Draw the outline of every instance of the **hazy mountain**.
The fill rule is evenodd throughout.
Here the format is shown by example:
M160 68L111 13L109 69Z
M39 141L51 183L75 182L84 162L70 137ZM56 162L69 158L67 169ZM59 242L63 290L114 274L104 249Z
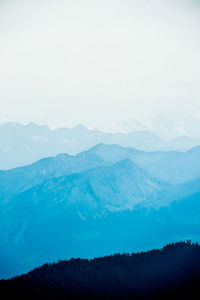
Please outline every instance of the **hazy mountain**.
M45 262L73 256L89 257L104 255L118 251L129 251L147 249L158 246L164 243L188 237L199 240L200 225L199 220L200 179L198 162L200 153L198 146L185 153L173 152L146 152L120 146L99 144L89 150L74 156L64 154L44 159L28 166L0 172L1 209L0 214L0 277L6 277L26 271ZM162 181L163 176L170 182L182 182L178 184L168 184ZM188 178L196 178L192 181L184 182Z
M175 152L170 152L167 156L160 159L159 161L155 162L151 165L147 166L146 170L152 175L156 177L171 183L179 183L189 181L194 179L198 177L200 177L200 147L196 147L183 153Z
M123 159L130 159L136 163L140 167L145 169L152 176L164 181L171 183L180 183L193 180L194 179L200 177L200 147L195 147L191 149L186 152L166 151L149 152L141 151L128 147L121 147L118 145L109 145L99 144L89 150L91 152L97 155L106 161L114 163Z
M0 151L1 157L0 164L0 168L3 169L13 168L19 166L32 163L42 158L56 155L60 153L77 153L94 145L98 139L96 138L96 134L91 133L84 127L80 126L70 129L60 129L52 131L46 126L41 126L34 123L30 123L26 125L21 125L17 123L6 123L0 126Z
M73 128L63 128L52 130L50 130L48 126L44 126L33 123L22 125L21 124L8 122L0 125L0 169L7 169L29 164L45 157L55 156L60 153L67 153L73 155L86 150L100 143L111 144L117 144L126 147L132 147L144 151L172 150L183 151L200 144L200 139L191 139L187 137L181 137L177 139L169 141L166 141L158 137L157 135L150 131L134 131L127 133L113 133L103 132L96 130L90 130L83 126L79 125Z
M157 195L160 191L166 185L159 181L152 178L145 172L129 160L125 160L110 166L99 167L82 172L50 179L39 185L35 186L24 192L18 194L12 201L5 203L0 213L0 220L1 250L0 257L5 259L8 263L7 270L12 269L14 264L17 264L14 268L28 268L35 264L37 265L45 259L49 257L58 257L62 251L67 251L68 255L72 254L72 250L77 242L86 239L92 239L99 235L97 228L103 219L107 219L109 215L115 214L122 211L133 210L138 203L148 206L156 206ZM63 248L61 252L56 248L60 244L62 239L63 243ZM87 234L82 236L79 230L85 230ZM28 260L27 264L23 263L22 254L24 258ZM72 241L70 248L68 241ZM63 241L64 235L67 241ZM18 263L16 263L15 258L18 259ZM52 247L48 251L47 247ZM7 261L10 256L10 262ZM2 266L2 273L4 269Z
M200 118L195 117L195 116L188 113L185 114L181 113L177 113L171 114L166 115L162 114L156 115L153 119L145 120L137 120L133 118L130 118L119 123L113 124L113 128L118 128L122 132L126 132L126 133L134 131L151 131L162 139L167 140L175 139L185 137L188 137L190 141L190 139L200 139L199 129L200 127ZM112 129L112 124L110 124L109 128ZM177 149L172 149L175 150Z
M133 146L140 149L151 150L159 146L164 142L155 135L150 132L134 132L127 134L118 134L106 133L95 130L90 130L83 126L79 125L73 128L62 128L54 130L50 130L48 126L43 126L32 123L26 125L22 125L17 123L6 123L1 125L0 126L0 152L1 156L0 165L0 169L7 169L32 163L42 158L56 155L60 153L76 154L88 149L97 144L102 142L104 143L111 144L116 143L125 146Z
M0 171L0 191L1 201L7 201L13 197L13 195L28 189L34 186L42 183L47 179L80 172L86 170L99 166L108 165L113 164L122 160L131 159L143 167L147 164L159 159L168 154L163 152L159 153L151 153L143 152L130 148L126 148L116 145L110 145L100 144L87 151L82 152L75 156L71 156L67 154L60 154L55 157L51 157L39 160L39 161L30 165L9 170Z
M13 170L19 174L21 169L25 180L29 170L32 175L27 179L30 185L32 176L35 185L24 192L20 192L8 202L4 202L0 214L0 231L1 239L0 244L1 272L0 276L6 277L28 270L45 262L73 256L91 257L121 251L136 250L159 246L163 243L189 236L197 238L199 227L199 204L200 180L196 178L195 182L189 182L179 185L169 185L152 177L129 159L121 160L113 165L97 167L77 173L52 178L53 174L58 176L63 172L70 172L70 162L72 158L71 171L79 166L78 161L82 162L83 168L88 162L100 164L109 161L109 157L100 158L97 154L103 148L110 149L115 157L114 149L119 146L111 146L99 145L87 152L79 154L78 158L62 155L55 158L49 158L27 167ZM120 147L121 151L132 151L139 155L139 151L132 149L125 149ZM38 175L41 170L46 170L43 177ZM41 184L37 185L36 177ZM81 155L86 159L82 160Z
M135 163L141 168L147 172L152 177L162 181L170 183L163 189L162 187L162 192L159 196L162 200L162 206L165 201L168 202L175 200L180 199L188 195L193 194L200 191L200 147L196 147L184 153L171 151L167 152L159 151L161 152L147 152L141 151L131 148L122 147L118 145L111 145L99 144L89 150L87 153L92 153L98 156L103 160L111 163L115 163L125 159L129 159Z
M0 192L1 202L6 202L11 199L14 195L18 193L26 190L34 186L42 183L48 179L77 172L79 172L103 165L108 165L110 162L103 161L100 157L95 154L87 152L83 152L75 156L71 156L67 154L60 154L54 157L45 158L40 160L33 164L8 170L0 170Z
M128 118L130 119L119 122L116 122L108 121L98 126L95 126L94 128L104 132L110 132L117 133L115 132L122 133L126 133L142 131L151 131L149 126L148 122L139 121L133 118Z
M101 166L82 172L64 176L51 178L46 180L41 184L34 186L26 191L19 193L15 199L11 201L11 206L15 205L26 206L28 201L31 203L38 203L39 206L47 205L60 205L66 209L69 207L75 209L75 212L79 211L82 216L87 218L88 215L94 217L102 215L108 211L115 211L120 210L133 209L136 204L142 203L150 205L156 197L157 194L166 184L149 176L149 175L130 160L127 159L110 166ZM48 177L52 176L51 172L49 172ZM58 163L62 163L60 159Z
M114 163L120 161L120 160L129 159L133 161L138 165L142 167L146 167L149 165L161 160L163 158L167 158L170 154L170 152L159 151L155 152L150 152L142 151L129 147L123 147L119 145L116 144L108 145L102 143L97 145L96 145L87 151L88 153L92 153L99 156L102 159L108 162Z
M119 203L111 202L112 206L108 206L109 197L105 199L93 182L89 189L89 183L85 183L81 174L74 174L67 177L73 185L66 181L66 177L49 180L40 186L35 187L21 194L1 212L1 220L0 233L1 237L0 252L0 262L1 266L0 277L8 277L25 272L44 263L72 257L91 257L111 254L117 251L122 253L126 252L146 250L157 247L170 242L186 239L191 239L195 241L200 241L200 225L199 221L200 215L200 192L188 196L173 202L166 206L154 207L139 204L135 205L133 210L127 209L128 199L123 203L125 210L119 210ZM113 193L113 182L105 189L108 196ZM122 190L118 187L116 194L120 191L122 196ZM114 166L117 172L118 167ZM136 191L139 191L137 186Z
M179 137L185 136L190 138L193 139L197 139L197 141L200 137L199 131L200 125L200 119L187 113L185 114L174 114L170 116L162 115L158 115L150 122L149 123L149 130L150 130L156 134L164 139L175 139Z
M200 138L190 138L186 136L181 136L172 139L166 142L160 150L171 151L169 150L179 151L183 151L183 152L190 149L191 148L195 147L200 145Z
M193 180L200 177L200 148L198 147L192 149L185 153L175 152L166 152L162 151L158 152L147 152L141 151L128 147L122 147L118 145L111 145L99 144L89 150L81 153L75 156L71 156L66 154L61 154L56 156L43 159L33 164L9 170L0 171L0 191L1 203L8 201L13 198L14 195L40 184L47 180L47 179L80 172L94 168L98 166L107 166L124 160L129 159L143 169L153 177L171 183L180 183Z

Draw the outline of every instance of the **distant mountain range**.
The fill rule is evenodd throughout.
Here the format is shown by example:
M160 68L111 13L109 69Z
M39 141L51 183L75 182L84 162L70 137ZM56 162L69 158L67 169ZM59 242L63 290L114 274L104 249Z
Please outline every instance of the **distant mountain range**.
M159 151L153 152L139 151L135 149L128 147L121 147L118 145L110 145L100 144L87 151L97 155L102 159L109 162L114 163L121 160L128 158L134 162L140 167L146 170L150 175L159 179L173 184L176 183L180 183L192 180L200 176L200 147L195 147L191 149L186 152L168 151Z
M106 122L96 127L94 127L100 131L107 132L121 132L125 133L136 132L141 131L152 132L164 140L168 140L183 136L187 136L191 138L199 138L200 136L199 132L200 124L200 119L198 115L191 114L187 112L186 114L181 113L167 114L169 115L161 114L157 115L150 119L146 120L139 119L135 118L129 118L125 120L116 122L110 121ZM64 115L60 114L60 115L55 114L46 119L42 120L41 124L48 124L53 129L63 127L69 127L68 121ZM5 122L6 118L0 115L0 119L1 123Z
M200 177L200 147L194 148L184 153L171 151L169 152L164 151L154 152L149 152L141 151L128 147L122 147L118 145L111 145L99 144L86 151L82 152L74 156L66 154L60 154L54 157L44 158L33 164L4 171L0 170L0 192L1 202L7 202L19 193L43 183L49 179L77 173L98 167L106 166L110 166L119 162L128 160L134 163L144 172L145 172L158 181L164 181L169 184L183 183L187 181L192 181Z
M156 247L168 242L191 237L195 240L200 240L199 204L200 194L200 172L199 164L200 148L194 148L184 153L171 151L147 152L117 145L98 144L90 149L73 156L66 154L61 154L54 157L48 157L30 165L0 172L0 277L9 277L29 270L48 261L55 261L61 258L68 258L72 256L89 257L104 255L118 251L134 251Z
M127 133L113 133L103 132L96 130L90 130L83 126L79 125L73 128L62 128L54 130L50 130L48 126L31 123L24 125L17 123L8 122L0 125L0 169L8 169L29 164L46 157L53 156L62 153L67 153L71 155L75 155L92 147L99 143L112 144L117 144L126 147L131 147L145 151L172 151L186 151L195 146L200 145L200 138L192 138L181 136L167 141L159 137L151 131L147 130L132 131Z

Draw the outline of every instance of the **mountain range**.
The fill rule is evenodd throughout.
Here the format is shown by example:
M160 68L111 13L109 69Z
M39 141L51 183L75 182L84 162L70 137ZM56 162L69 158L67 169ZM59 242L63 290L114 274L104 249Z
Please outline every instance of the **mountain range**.
M199 221L200 175L198 164L200 152L199 148L194 148L184 153L171 151L147 152L117 145L98 144L90 149L74 156L66 154L62 154L40 160L33 164L4 171L0 171L0 262L1 266L0 277L5 278L27 271L48 261L53 261L73 257L89 257L100 256L117 252L145 250L157 247L169 242L191 237L195 240L199 240L200 225Z
M128 147L122 147L118 145L111 145L99 144L91 149L89 152L98 155L102 159L109 162L114 163L123 159L129 159L135 162L139 166L147 171L152 176L170 183L181 183L192 180L200 176L200 147L198 146L191 149L185 152L169 151L159 151L153 152L139 151L135 149Z
M145 130L133 131L125 133L114 133L104 132L97 130L91 130L81 125L79 125L73 128L62 128L51 130L47 125L39 125L33 122L25 125L17 123L8 122L0 125L0 169L9 169L33 163L43 158L56 155L62 153L67 153L71 155L75 155L92 147L99 143L112 144L117 144L126 147L131 147L145 151L172 151L186 151L193 147L200 145L200 138L190 138L186 136L177 137L170 140L166 140L158 136L150 130Z
M169 152L164 151L154 152L149 152L141 151L128 147L122 147L118 145L111 145L99 144L86 151L82 152L74 156L66 154L60 154L54 157L50 157L42 159L33 164L8 170L0 170L0 192L1 202L8 202L13 196L34 186L39 185L49 179L66 175L77 173L98 167L106 166L110 166L119 162L129 160L136 164L141 169L155 179L159 181L164 181L169 184L179 184L195 180L196 178L200 177L200 147L196 147L184 153L171 151Z

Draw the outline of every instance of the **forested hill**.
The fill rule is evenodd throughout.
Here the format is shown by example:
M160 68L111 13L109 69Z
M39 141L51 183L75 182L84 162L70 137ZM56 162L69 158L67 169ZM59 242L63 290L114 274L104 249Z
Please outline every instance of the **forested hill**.
M36 269L25 275L8 280L4 280L0 281L0 289L1 295L4 291L7 299L108 299L170 299L180 299L184 296L188 296L188 299L192 299L195 294L195 299L199 299L200 295L199 289L200 281L200 245L189 242L179 242L179 243L167 245L162 250L155 250L134 254L118 254L91 260L83 259L72 259L68 261L63 261L53 264L48 264Z

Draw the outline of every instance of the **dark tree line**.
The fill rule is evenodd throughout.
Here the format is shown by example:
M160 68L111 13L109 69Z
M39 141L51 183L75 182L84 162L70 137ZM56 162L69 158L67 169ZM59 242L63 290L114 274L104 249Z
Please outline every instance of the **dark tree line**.
M134 254L118 254L101 258L96 258L92 260L82 259L72 259L68 261L60 261L54 264L48 264L44 265L40 268L36 269L25 275L8 280L4 280L0 281L0 293L8 296L4 299L92 299L110 299L122 300L131 299L181 299L186 296L190 299L200 299L200 294L199 290L200 284L200 246L189 241L187 243L183 242L168 245L160 250L155 250Z

